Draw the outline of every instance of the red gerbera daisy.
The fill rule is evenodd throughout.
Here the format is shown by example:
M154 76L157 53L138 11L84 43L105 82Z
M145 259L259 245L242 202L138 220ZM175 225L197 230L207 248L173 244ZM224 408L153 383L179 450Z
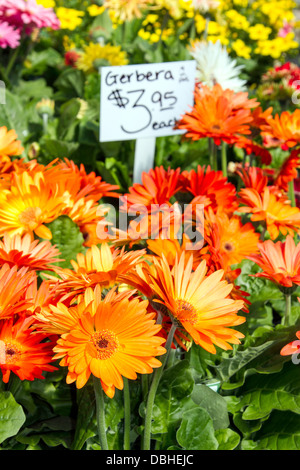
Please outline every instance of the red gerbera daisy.
M45 341L48 337L42 333L35 331L32 326L34 321L34 317L20 317L15 321L12 319L0 321L0 367L3 376L2 379L4 383L8 383L11 372L15 373L21 380L25 380L44 379L43 372L56 370L58 369L49 363L52 361L54 343L50 341Z

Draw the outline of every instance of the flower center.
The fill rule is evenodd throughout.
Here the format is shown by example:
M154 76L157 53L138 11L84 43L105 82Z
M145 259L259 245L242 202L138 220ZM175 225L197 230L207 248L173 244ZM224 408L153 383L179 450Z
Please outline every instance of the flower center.
M188 302L184 300L177 300L177 310L175 316L180 322L185 321L183 322L188 322L192 324L194 324L197 322L198 318L196 309Z
M223 246L224 250L230 252L234 251L234 245L230 242L225 242Z
M105 360L110 358L117 351L119 347L119 342L117 336L112 332L108 330L104 330L100 331L96 331L92 336L91 340L93 344L97 351L97 358L101 360Z
M5 364L11 364L17 361L19 357L21 354L21 350L16 344L8 342L0 341L0 363Z
M37 221L41 214L42 214L42 210L38 207L27 207L19 216L19 222L23 225L27 227L31 230L33 230L37 225Z

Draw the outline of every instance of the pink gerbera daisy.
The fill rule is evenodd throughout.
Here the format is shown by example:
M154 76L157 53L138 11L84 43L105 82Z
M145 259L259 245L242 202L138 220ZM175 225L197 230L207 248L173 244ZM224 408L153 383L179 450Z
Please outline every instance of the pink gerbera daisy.
M4 49L5 48L9 47L13 49L14 49L19 46L20 42L20 34L19 30L10 25L5 21L6 22L0 22L0 48Z
M11 25L20 28L26 27L25 31L27 35L30 34L33 28L44 28L59 29L60 23L53 9L51 8L46 8L36 3L36 0L2 0L0 7L0 17Z

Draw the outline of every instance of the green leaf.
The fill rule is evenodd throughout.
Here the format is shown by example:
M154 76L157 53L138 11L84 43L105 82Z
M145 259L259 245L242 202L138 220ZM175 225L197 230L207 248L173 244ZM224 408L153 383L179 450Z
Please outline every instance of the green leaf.
M289 410L300 415L300 375L297 366L291 362L286 364L282 371L274 374L266 375L255 374L248 377L244 385L239 391L238 397L235 397L235 403L229 400L228 404L229 410L233 413L237 411L243 411L243 419L250 420L254 420L266 417L275 409L283 411Z
M124 400L122 391L117 390L113 399L105 397L105 418L107 429L107 436L108 444L110 449L119 450L123 449L123 429L121 429L120 423L122 422L124 415L124 407L123 402Z
M240 441L240 437L238 433L229 428L225 429L219 429L215 431L215 436L218 442L218 450L232 450L236 448L239 445Z
M8 90L6 90L6 104L0 104L0 126L6 126L8 130L14 129L16 132L19 140L23 143L26 138L28 134L28 120L26 116L23 111L23 104L21 98L14 94Z
M53 96L58 100L66 101L67 100L76 97L82 98L84 94L84 86L85 80L84 73L77 69L68 68L63 71L53 85L60 90Z
M77 390L77 412L76 427L75 434L72 446L72 450L81 450L88 439L96 435L97 433L97 427L95 415L95 411L96 407L95 402L95 398L93 386L88 384L82 389Z
M13 396L10 392L0 392L0 444L6 439L13 436L17 435L20 429L25 422L26 418L22 406L18 404L15 400Z
M288 328L278 324L275 328L267 327L261 327L257 328L243 345L234 353L232 357L223 358L222 362L216 367L216 371L220 379L223 381L222 388L228 390L241 386L244 382L246 376L252 371L257 371L261 373L270 373L281 370L287 359L280 355L280 351L283 346L294 339L296 331L299 329L299 324Z
M214 429L218 429L227 428L229 425L229 420L227 408L227 403L225 399L220 395L205 385L197 384L195 386L191 396L193 401L199 406L203 408L207 411L210 416L212 420L214 425Z
M68 216L63 215L59 217L52 222L47 225L52 233L52 244L57 246L57 248L61 254L60 256L64 261L56 264L61 267L70 268L71 266L70 260L76 260L77 253L84 252L83 242L84 244L84 239L82 234L77 224L72 221Z
M59 120L57 131L57 135L59 140L67 139L70 134L70 128L72 124L76 119L80 108L80 103L77 98L73 98L62 105L60 110L61 114ZM71 137L74 135L72 131Z
M46 70L50 67L55 67L62 63L62 56L54 48L48 48L41 51L37 51L33 50L28 56L26 62L27 66L22 69L22 74L23 76L35 74L41 76L43 75Z
M241 446L242 450L300 450L300 415L290 412L274 411L269 418L255 435L255 440L245 439L241 442Z
M17 86L13 88L16 95L21 97L23 101L26 100L26 101L31 99L40 100L44 98L51 98L53 93L53 89L47 85L46 80L39 78L35 80L27 80L29 81L21 80L19 81Z
M184 414L180 427L176 434L178 443L186 450L216 450L218 447L218 441L215 436L213 422L208 413L205 409L199 407L189 411Z
M169 446L176 445L176 432L180 425L182 418L187 411L198 407L192 399L191 396L193 390L194 384L192 373L188 361L183 360L165 370L161 379L156 395L153 410L153 414L152 433L155 439L162 441L161 448L168 448ZM140 415L144 418L144 402L140 407Z
M194 343L193 343L191 347L185 356L189 361L192 371L195 383L201 382L204 378L211 377L211 374L209 370L209 366L213 366L214 364L213 359L216 359L216 357L213 358L211 354L205 350Z
M62 159L69 158L75 153L79 146L79 143L75 142L70 142L62 141L54 139L46 139L41 142L41 151L48 160L52 161L56 158Z

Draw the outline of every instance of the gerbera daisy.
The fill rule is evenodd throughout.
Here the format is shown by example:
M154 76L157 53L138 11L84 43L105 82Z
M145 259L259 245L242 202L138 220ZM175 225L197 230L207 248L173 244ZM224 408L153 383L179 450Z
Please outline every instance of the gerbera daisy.
M226 48L221 45L220 41L213 42L209 41L195 41L190 48L190 54L196 61L196 77L199 82L210 87L214 86L217 82L224 89L230 89L235 92L239 92L245 89L246 81L239 78L239 77L244 66L237 65L236 60L231 58L228 53Z
M56 269L53 263L62 261L59 257L59 250L48 241L44 241L34 240L33 242L30 234L26 234L22 237L18 234L12 237L11 237L5 232L3 240L0 240L0 266L4 264L9 264L9 266L28 267L29 269L41 271L42 270L50 270L52 271Z
M219 250L219 249L214 246L210 244L204 247L200 252L199 255L201 259L206 261L207 265L207 271L206 275L208 276L216 271L223 270L224 272L223 280L227 281L228 283L234 285L230 293L230 298L237 300L242 300L244 303L242 310L247 313L249 312L248 306L252 303L246 298L250 296L250 294L243 290L235 283L241 272L240 268L233 269L229 266L228 261Z
M258 245L260 234L255 232L253 225L250 222L243 224L239 215L232 215L231 217L220 211L216 214L209 210L206 217L205 234L205 239L209 246L213 246L220 254L224 259L224 266L229 266L239 263L249 255L258 252Z
M161 166L150 170L148 173L144 172L142 174L142 184L136 183L131 187L129 188L129 192L120 197L121 205L121 210L128 212L132 205L140 205L142 210L142 205L148 210L150 210L152 205L156 205L160 206L164 204L171 205L170 199L181 189L180 178L180 168L174 169L169 168L166 170Z
M187 262L191 254L193 254L194 267L199 263L201 259L199 255L199 250L186 250L187 245L189 245L190 241L184 233L183 236L182 243L180 243L178 239L161 239L159 238L151 240L147 240L147 246L151 253L156 256L161 257L164 255L170 267L174 266L177 258L178 259L184 252ZM150 259L152 259L152 255L150 255Z
M89 306L84 299L78 307L82 310L77 322L68 333L62 335L54 349L56 359L61 359L60 365L68 367L67 383L76 382L77 388L82 388L88 380L91 374L95 377L99 378L106 394L112 398L116 388L123 389L123 377L134 380L138 377L136 373L145 374L153 373L153 368L161 367L161 362L154 357L162 355L167 351L161 346L166 340L156 334L161 330L161 325L156 324L152 314L147 313L148 300L143 301L136 297L128 298L111 290L102 302L98 303L95 312L91 313Z
M272 161L272 156L269 150L268 150L261 145L256 143L255 141L251 139L244 136L238 136L240 137L236 140L235 145L237 147L245 150L247 155L253 155L257 157L259 157L259 161L264 165L269 165Z
M71 260L73 269L66 269L58 268L57 272L60 277L60 281L57 287L57 295L62 295L62 299L70 299L83 293L87 287L94 287L99 284L106 288L112 287L118 284L120 275L129 275L131 270L142 260L142 256L145 254L145 250L140 250L125 252L125 246L121 250L110 246L106 243L102 243L99 247L94 245L86 251L85 255L80 252L77 256L77 261ZM56 282L57 278L52 277L53 281Z
M280 353L282 356L286 356L295 354L299 352L300 350L300 331L297 331L296 334L296 338L297 336L298 340L295 340L287 344L281 349Z
M156 276L152 278L151 286L157 297L156 301L166 306L178 326L186 330L196 343L211 353L216 353L215 345L225 350L232 349L231 344L239 344L243 335L238 331L228 328L239 325L245 321L244 317L237 316L237 311L243 308L244 302L240 300L234 300L229 297L233 285L223 280L224 270L219 270L206 277L207 268L206 262L202 261L194 272L192 271L193 261L192 255L187 264L185 258L182 254L181 257L171 270L165 258L153 258L156 270Z
M299 149L292 151L289 157L286 158L274 180L274 184L284 191L288 192L288 186L289 182L293 181L299 175L297 170L300 166L300 159L299 155L300 151Z
M15 374L22 380L44 379L43 372L58 370L51 364L53 355L53 347L55 343L44 340L48 337L45 334L35 331L32 326L34 321L34 317L21 317L15 321L12 317L10 320L0 320L0 368L2 372L2 379L4 383L8 383L11 372Z
M84 52L80 54L76 64L77 68L87 73L90 73L98 70L100 66L105 64L113 66L114 64L119 66L128 64L128 60L126 52L121 50L121 46L115 46L110 44L102 45L98 43L94 43L90 42L87 46L84 47Z
M122 0L104 0L103 6L108 9L113 10L118 18L123 22L126 21L130 21L136 18L141 18L143 10L148 9L154 3L149 0L128 0L130 1Z
M7 232L12 236L18 234L22 235L26 233L35 234L39 237L48 240L52 238L52 234L49 228L45 224L49 223L56 219L61 213L64 203L63 198L58 194L54 192L54 185L44 181L43 173L37 173L32 177L28 172L24 171L19 174L14 173L12 179L12 185L1 205L0 212L0 236Z
M274 240L278 237L280 233L283 235L298 233L300 229L300 211L297 207L293 207L286 201L280 198L269 189L269 187L266 187L261 194L255 188L242 188L239 193L240 197L240 201L242 205L239 209L240 212L251 213L251 221L260 221L265 224L265 227L268 231L272 240Z
M281 146L282 150L287 150L300 144L300 109L296 109L294 112L284 111L280 114L276 114L274 118L268 120L268 124L265 130L263 127L262 136L267 141L271 139L271 146Z
M296 246L293 237L288 234L284 242L278 241L275 243L270 239L258 244L259 254L248 255L248 258L253 261L261 267L263 271L252 275L255 277L260 277L268 279L275 283L285 287L291 287L294 285L300 285L300 244Z
M18 28L24 28L26 34L30 34L36 28L44 28L59 29L60 24L56 15L52 8L45 8L41 5L37 4L36 0L2 0L0 7L0 18L8 21L12 25L16 26Z
M259 167L251 166L248 165L244 167L237 167L236 172L240 177L244 184L246 188L251 188L256 189L260 194L268 184L268 178L263 169Z
M12 49L14 49L18 47L20 43L21 33L20 35L20 30L16 29L7 22L5 21L0 23L0 48L4 49L8 47Z
M2 126L4 127L0 127L0 160L5 161L10 161L9 156L17 156L21 155L24 149L23 148L20 141L17 139L17 135L14 129L8 131L6 126Z
M182 186L182 190L191 193L194 198L191 202L193 204L204 202L204 207L210 206L215 212L218 208L222 208L226 212L233 212L238 208L236 189L234 185L228 181L221 171L216 171L211 169L210 166L206 167L198 165L197 170L183 171L180 180ZM200 197L198 196L207 198L205 200L197 198Z
M31 307L33 303L33 299L29 299L27 296L27 290L31 284L35 281L36 275L31 271L26 268L17 269L17 265L10 268L7 263L0 268L0 319L12 317L17 314L24 313L27 309Z
M224 90L218 83L214 87L210 88L204 85L196 86L194 96L195 103L191 111L182 116L175 128L186 130L185 137L195 141L204 138L211 138L217 146L223 141L233 145L240 135L247 135L251 134L249 125L253 119L251 115L251 108L257 105L256 101L248 99L248 92L242 92L236 93L228 89Z

